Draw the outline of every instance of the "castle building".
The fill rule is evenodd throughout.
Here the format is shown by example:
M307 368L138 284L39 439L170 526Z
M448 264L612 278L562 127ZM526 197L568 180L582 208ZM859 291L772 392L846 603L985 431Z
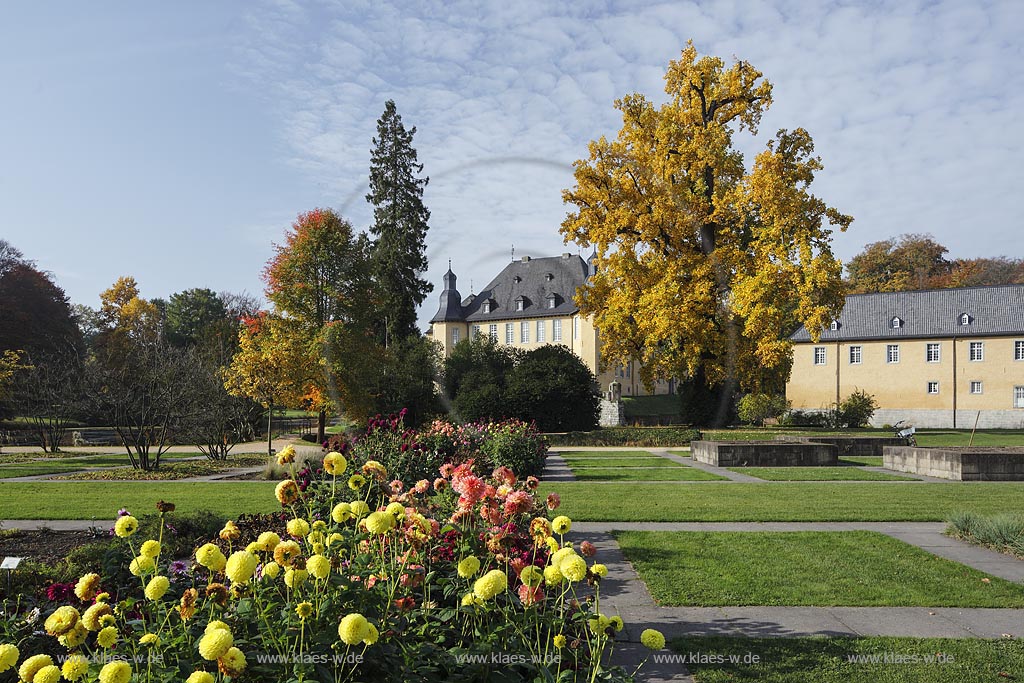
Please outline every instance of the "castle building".
M880 405L871 422L875 426L905 421L917 427L948 428L1024 428L1024 285L999 286L850 295L838 320L815 343L803 326L793 334L794 362L786 394L795 410L822 411L860 389L872 394Z
M438 310L431 320L430 336L441 345L446 358L456 344L472 335L486 335L498 343L516 347L527 351L546 344L562 344L578 355L597 377L601 390L606 390L613 381L619 382L622 396L673 393L672 381L658 380L652 392L646 390L638 376L639 362L600 369L600 333L595 327L591 316L581 316L573 296L593 273L593 261L566 253L556 257L534 258L526 256L509 264L480 292L463 298L457 289L456 276L450 268L443 277L444 285Z

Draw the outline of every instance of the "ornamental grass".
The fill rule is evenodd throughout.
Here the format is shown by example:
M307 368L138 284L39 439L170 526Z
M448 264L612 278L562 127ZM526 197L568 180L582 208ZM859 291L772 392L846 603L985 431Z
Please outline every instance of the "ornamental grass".
M536 478L520 479L508 466L482 472L474 459L441 465L431 476L410 483L394 477L379 460L355 461L336 451L326 454L324 468L298 470L287 449L277 458L290 476L276 488L282 514L234 520L184 562L164 551L163 531L173 520L173 504L159 503L160 532L144 539L134 516L122 513L115 526L116 537L130 549L129 573L103 569L84 575L62 603L31 615L7 605L0 621L0 682L55 683L60 680L111 683L142 682L293 681L630 681L636 673L610 664L615 644L624 625L620 617L602 612L600 584L608 568L590 561L597 551L590 542L575 546L564 538L572 523L563 515L550 520L558 500L538 500ZM641 641L653 649L665 647L660 633L645 631ZM117 575L131 578L118 585Z

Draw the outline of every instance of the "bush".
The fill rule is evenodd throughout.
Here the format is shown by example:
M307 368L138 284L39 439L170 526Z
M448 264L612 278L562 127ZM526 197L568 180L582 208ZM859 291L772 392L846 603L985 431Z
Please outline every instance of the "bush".
M743 423L761 426L766 418L779 418L790 408L791 402L781 395L757 394L746 394L740 400L737 407L738 416Z
M873 395L869 394L863 390L859 390L852 393L834 409L832 419L832 426L838 428L848 427L853 428L866 426L879 406Z
M547 451L547 444L535 426L518 420L511 420L500 423L493 423L483 426L484 436L480 449L485 458L488 468L507 467L520 477L532 475L539 476L543 469Z
M544 435L550 446L618 446L641 447L677 447L688 446L691 441L699 439L701 434L698 430L674 427L612 427L586 432L569 432L562 434L550 434Z
M784 426L799 427L824 427L828 426L830 421L828 413L816 411L791 410L783 415L781 422Z
M557 344L539 347L523 355L506 379L505 400L509 414L523 421L536 423L539 429L546 432L557 432L592 429L597 425L600 406L596 377L578 356L566 347Z
M970 512L962 511L952 514L947 520L947 534L965 541L1024 557L1024 514L1014 512L983 516Z

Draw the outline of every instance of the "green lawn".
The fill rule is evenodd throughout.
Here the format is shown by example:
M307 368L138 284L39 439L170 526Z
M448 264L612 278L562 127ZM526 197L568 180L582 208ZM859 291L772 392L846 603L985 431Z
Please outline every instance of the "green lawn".
M572 468L611 467L639 467L650 468L655 467L682 468L687 466L665 458L654 456L655 457L637 458L576 458L566 459L566 463Z
M883 466L883 460L882 456L844 456L839 458L839 463L843 465L866 466L880 467Z
M967 446L970 442L971 434L970 430L937 430L933 431L920 431L915 435L918 445L930 447L941 446ZM974 437L973 446L1024 446L1024 431L1018 430L987 430L977 432Z
M855 467L744 467L726 468L732 471L771 481L818 481L841 480L885 481L911 481L911 478L897 475L866 470Z
M1024 586L996 578L880 533L867 531L842 531L838 532L619 532L615 534L624 554L635 567L656 601L662 606L732 606L755 605L822 606L1015 607L1024 607Z
M593 467L573 469L574 474L578 480L583 481L707 481L722 480L727 478L706 471L680 465L674 468L670 467L642 468L638 467L614 468L601 468Z
M540 493L558 492L562 502L558 512L580 521L945 521L950 514L964 510L984 514L992 514L1010 509L1024 509L1024 483L955 482L900 486L876 483L711 483L698 486L681 486L674 484L612 484L594 487L584 482L545 483Z
M656 458L664 460L662 456L656 455L645 450L605 450L583 451L565 450L557 449L552 449L554 453L568 459L601 458L620 458L625 459L648 458Z
M710 430L703 432L704 438L710 440L773 440L776 435L782 434L792 436L893 436L893 430L871 429L842 430L813 429L741 428L740 429ZM937 430L919 430L916 434L917 443L921 446L967 446L971 436L971 429L953 430ZM974 436L974 446L1024 446L1024 430L979 430Z
M759 638L694 637L674 639L669 645L674 652L685 657L687 666L698 683L971 683L1024 680L1024 640L936 639L881 637L857 638ZM891 657L902 656L904 663L888 663L879 659L876 663L849 661L854 656L883 657L887 654Z
M0 482L0 519L114 519L119 508L126 507L136 514L153 509L157 501L162 500L175 503L180 512L207 510L233 517L243 512L270 512L280 510L280 506L274 496L275 482L226 482L222 483L132 482Z

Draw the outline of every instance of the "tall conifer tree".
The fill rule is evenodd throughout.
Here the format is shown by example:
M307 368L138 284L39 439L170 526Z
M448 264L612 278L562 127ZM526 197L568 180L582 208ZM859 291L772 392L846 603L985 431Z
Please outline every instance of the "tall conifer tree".
M369 185L370 190L365 199L374 206L374 222L370 229L375 240L371 251L377 300L380 304L376 332L381 343L388 345L417 333L416 309L434 287L421 277L426 269L425 241L430 213L421 199L429 178L420 176L424 166L417 161L417 153L411 142L417 128L406 130L393 100L388 100L379 122L377 135L373 140Z

